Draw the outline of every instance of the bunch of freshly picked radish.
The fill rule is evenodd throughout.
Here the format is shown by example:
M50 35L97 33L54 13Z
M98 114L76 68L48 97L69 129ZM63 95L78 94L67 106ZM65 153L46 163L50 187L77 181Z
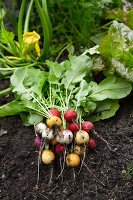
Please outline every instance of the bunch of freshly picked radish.
M94 127L93 123L79 119L75 110L70 109L66 111L65 111L63 116L61 116L60 112L56 109L50 109L49 112L52 116L50 118L46 118L45 123L40 123L35 126L35 129L36 137L34 141L34 146L39 148L39 162L41 161L45 164L50 164L57 158L55 157L60 157L61 172L62 174L65 164L70 167L76 167L81 166L85 158L86 150L88 148L92 150L96 149L96 143L94 139L90 138L89 132L90 133L94 128Z

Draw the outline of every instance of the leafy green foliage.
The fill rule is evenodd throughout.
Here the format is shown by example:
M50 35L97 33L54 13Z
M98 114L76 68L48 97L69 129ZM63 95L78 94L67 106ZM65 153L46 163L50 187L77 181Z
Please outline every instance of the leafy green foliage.
M50 17L52 22L55 35L55 40L53 41L58 43L58 44L62 43L66 43L69 40L73 42L74 46L78 46L78 47L82 45L86 46L90 46L91 42L90 37L92 35L96 32L96 25L99 24L102 17L104 13L106 8L112 3L112 0L77 0L73 1L65 0L53 0L48 2L48 8L49 12L51 15Z
M96 108L93 113L94 114L91 114L88 118L89 120L94 122L97 121L106 119L111 117L114 116L119 107L119 102L118 100L114 100L108 99L106 100L100 101L96 103Z
M1 35L1 42L5 44L8 43L13 43L14 41L14 36L13 32L10 32L5 29L4 25L2 25L0 35L1 33L0 37Z
M25 70L22 68L17 68L14 73L11 77L11 83L13 87L14 87L13 92L17 92L18 95L21 95L20 99L24 99L28 100L32 99L31 95L29 94L35 94L39 96L41 95L43 86L47 79L47 73L38 69L30 68L25 68Z
M0 117L11 116L20 114L21 112L25 112L26 110L26 108L22 101L19 101L15 100L13 101L8 103L0 107Z
M100 84L95 87L93 87L92 92L92 93L89 97L94 101L101 101L107 99L118 99L123 98L128 95L131 91L132 89L131 84L127 81L121 78L117 77L107 77L107 78L103 80Z
M110 19L116 20L125 24L131 28L132 30L133 28L133 12L131 4L130 5L129 1L127 5L123 5L122 9L121 6L118 8L109 10L107 13L107 17L105 18Z
M4 106L0 108L2 111L1 116L16 114L20 113L23 123L27 126L32 124L36 124L42 121L44 117L49 117L47 111L48 108L57 107L63 114L69 107L76 110L80 114L85 117L89 115L91 120L95 121L108 118L114 115L119 107L119 103L118 99L124 98L130 93L132 88L129 82L119 77L114 77L116 76L106 78L98 84L92 80L92 71L93 63L89 56L85 54L79 55L81 56L69 55L69 60L64 61L60 63L55 62L48 60L45 62L50 72L41 71L40 69L28 68L20 68L16 69L11 77L11 82L16 99L15 104L9 104ZM6 106L9 106L6 114ZM15 111L11 113L12 109ZM17 112L19 105L20 107Z
M76 83L79 83L86 75L86 74L90 72L92 68L92 62L90 58L88 56L84 55L81 55L77 57L72 57L72 59L70 59L71 67L71 68L66 71L65 74L65 80L64 78L63 83L67 89L72 85Z
M99 50L100 54L96 59L94 57L94 64L95 62L94 71L97 72L103 70L105 76L113 75L116 75L117 74L122 77L128 81L133 82L133 34L133 30L132 30L124 24L116 21L114 21L112 25L111 25L109 29L108 34L101 42L99 45L98 52ZM101 65L99 66L99 60L104 60L102 61L104 62L100 61ZM97 67L96 69L97 64L99 67L99 68Z

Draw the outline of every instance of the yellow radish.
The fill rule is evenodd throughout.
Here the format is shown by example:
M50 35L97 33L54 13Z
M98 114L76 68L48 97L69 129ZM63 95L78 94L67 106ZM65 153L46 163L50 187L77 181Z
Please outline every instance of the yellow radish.
M55 125L59 126L60 128L62 124L62 120L58 117L56 116L52 116L52 117L47 119L46 122L47 126L50 128L51 128Z
M50 150L45 149L42 153L42 162L45 164L51 164L53 160L54 161L55 160L55 156L53 152Z
M84 148L82 146L76 145L74 147L74 153L76 153L78 155L82 155L84 152Z
M71 154L68 154L66 158L66 162L67 166L74 167L76 167L80 165L80 159L79 155L78 155L74 153L69 153Z

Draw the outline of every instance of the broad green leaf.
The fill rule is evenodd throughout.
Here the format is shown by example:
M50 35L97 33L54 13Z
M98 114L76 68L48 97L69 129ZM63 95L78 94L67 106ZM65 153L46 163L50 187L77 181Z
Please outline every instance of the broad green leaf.
M59 82L59 80L54 74L50 73L48 75L48 82L51 84L58 84Z
M21 95L20 99L32 99L31 95L29 94L35 94L39 96L42 95L42 90L43 86L47 79L47 73L43 71L40 71L40 69L28 68L19 68L15 70L15 71L11 77L11 83L13 87L14 87L13 92L17 92L18 95Z
M120 99L126 97L129 93L130 95L130 93L132 89L131 84L127 81L121 78L117 77L107 77L107 78L103 80L100 84L95 87L93 87L92 92L92 93L89 97L91 100L96 101L101 101L105 99Z
M64 68L62 64L55 62L47 60L46 63L46 64L49 68L50 69L49 73L53 75L57 78L59 78L57 79L61 78L63 71L64 73Z
M26 126L37 125L35 124L39 123L43 121L43 116L38 115L34 113L22 113L20 114L23 124Z
M14 101L8 103L0 107L0 117L11 116L20 114L21 112L25 112L27 110L24 105L21 101L14 100Z
M77 103L77 106L80 106L81 102L86 99L86 95L87 96L89 92L88 83L84 80L82 80L79 87L79 90L75 96L75 97L77 101L76 105Z
M0 34L1 42L5 44L7 43L10 43L14 42L14 33L12 32L7 31L4 26L3 24L1 27L1 30Z
M98 49L101 55L105 57L110 59L111 58L116 58L120 57L123 53L123 49L124 49L125 42L124 37L123 39L120 35L116 34L111 34L113 35L107 35L101 42Z
M81 55L77 57L75 56L70 59L71 64L71 68L66 71L65 74L65 80L64 78L63 83L67 89L68 89L71 84L74 84L79 82L84 78L87 73L91 73L90 72L92 68L92 62L90 58L88 56L84 55Z
M94 112L94 111L96 108L96 103L94 102L92 102L87 99L86 102L83 102L82 105L84 109L85 113L86 116L87 114L87 116L93 112Z
M115 115L115 114L119 107L119 101L117 100L112 100L108 99L100 102L97 102L97 107L93 114L91 114L88 118L89 120L94 122L97 121L107 119Z

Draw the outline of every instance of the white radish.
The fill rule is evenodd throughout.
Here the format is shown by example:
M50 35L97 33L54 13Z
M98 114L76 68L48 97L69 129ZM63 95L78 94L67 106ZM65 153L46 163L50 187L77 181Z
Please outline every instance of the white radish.
M64 144L70 144L72 142L73 138L73 133L69 130L64 130L60 131L58 135L57 134L56 139L59 143Z
M54 131L51 129L47 128L47 129L42 131L42 138L46 138L46 139L50 140L54 139Z
M41 134L43 131L47 129L47 128L46 124L42 123L38 123L35 127L35 131L36 131Z
M89 134L85 131L81 130L76 133L75 141L78 145L87 143L89 140Z

